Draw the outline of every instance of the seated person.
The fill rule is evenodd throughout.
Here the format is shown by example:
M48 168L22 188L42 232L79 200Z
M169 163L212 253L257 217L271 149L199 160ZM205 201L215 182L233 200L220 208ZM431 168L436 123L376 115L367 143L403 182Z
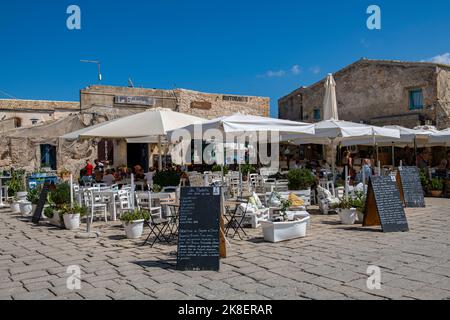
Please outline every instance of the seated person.
M115 182L115 178L111 171L112 170L106 170L106 172L104 176L103 177L103 182L107 184L109 186L113 185Z
M435 172L436 177L442 178L445 179L447 178L447 167L448 163L446 159L442 159L440 163L440 164L436 170L436 174Z

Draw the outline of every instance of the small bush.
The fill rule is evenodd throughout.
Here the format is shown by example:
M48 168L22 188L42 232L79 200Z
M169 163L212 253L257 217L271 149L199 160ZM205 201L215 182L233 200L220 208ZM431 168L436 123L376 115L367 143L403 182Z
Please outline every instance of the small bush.
M316 179L309 169L291 169L288 173L289 189L292 190L306 190L310 188L314 183Z
M150 215L148 211L141 210L137 209L136 209L133 211L127 212L121 215L120 220L126 223L129 223L134 221L143 220L147 221L150 219Z

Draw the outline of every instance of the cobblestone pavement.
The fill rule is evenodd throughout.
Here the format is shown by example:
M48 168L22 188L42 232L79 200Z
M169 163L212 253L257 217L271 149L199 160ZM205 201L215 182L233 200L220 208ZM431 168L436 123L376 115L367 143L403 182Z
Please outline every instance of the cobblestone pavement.
M74 238L75 232L55 228L45 224L35 226L25 219L6 210L0 210L0 299L297 299L450 299L450 199L427 199L428 206L424 209L406 209L411 231L406 233L383 233L376 228L369 229L358 226L342 226L337 215L326 216L314 215L306 238L275 244L262 242L261 230L252 230L245 240L232 240L228 258L221 260L221 272L182 272L175 270L176 258L176 246L157 245L153 248L141 245L142 241L126 240L120 222L98 222L93 226L102 233L102 238L85 240ZM369 290L366 283L368 276L366 272L369 264L381 267L382 285L381 290ZM71 265L80 265L82 284L80 290L70 291L67 287L67 268Z

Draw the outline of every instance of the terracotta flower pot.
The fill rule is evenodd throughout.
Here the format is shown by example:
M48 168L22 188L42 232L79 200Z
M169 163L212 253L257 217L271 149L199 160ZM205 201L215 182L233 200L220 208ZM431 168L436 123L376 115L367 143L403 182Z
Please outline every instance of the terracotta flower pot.
M442 190L431 190L431 193L432 197L441 197L442 193L443 193Z

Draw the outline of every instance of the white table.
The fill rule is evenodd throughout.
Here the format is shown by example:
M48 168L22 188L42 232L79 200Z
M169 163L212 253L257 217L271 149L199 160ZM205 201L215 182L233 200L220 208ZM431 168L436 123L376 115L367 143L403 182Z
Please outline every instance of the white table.
M0 177L0 208L2 208L8 206L4 204L3 201L3 183L2 185L4 178L5 180L7 179L11 179L11 177L1 176ZM8 195L7 194L5 198L7 198Z

